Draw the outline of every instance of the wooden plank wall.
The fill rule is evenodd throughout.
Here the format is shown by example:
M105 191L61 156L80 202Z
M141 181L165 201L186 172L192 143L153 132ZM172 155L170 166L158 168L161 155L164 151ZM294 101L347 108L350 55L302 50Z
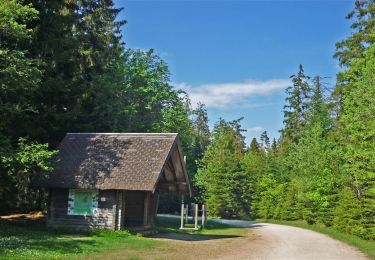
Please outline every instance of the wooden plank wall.
M48 220L47 224L52 227L83 228L96 228L115 229L116 225L116 190L100 190L99 192L98 213L94 216L89 216L67 215L68 201L69 189L50 189L50 202L48 216ZM105 201L101 201L101 197L105 197Z

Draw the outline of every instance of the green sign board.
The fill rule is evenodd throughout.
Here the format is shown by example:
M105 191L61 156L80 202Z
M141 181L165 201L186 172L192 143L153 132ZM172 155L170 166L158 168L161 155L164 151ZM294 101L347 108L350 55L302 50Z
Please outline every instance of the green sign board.
M97 211L98 203L98 191L96 190L74 189L70 189L72 190L69 190L68 209L68 215L78 215L91 216Z
M92 191L75 191L74 198L74 212L75 214L84 215L92 215L93 201L93 195L94 195Z

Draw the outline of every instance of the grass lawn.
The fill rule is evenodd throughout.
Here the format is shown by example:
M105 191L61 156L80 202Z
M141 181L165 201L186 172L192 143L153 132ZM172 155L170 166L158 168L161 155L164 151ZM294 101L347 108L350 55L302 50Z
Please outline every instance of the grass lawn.
M370 241L362 239L356 236L344 233L323 225L310 225L303 221L290 221L272 220L268 220L260 219L259 222L266 222L270 223L286 225L298 227L315 231L321 233L325 234L331 237L344 242L357 248L370 257L370 258L375 260L375 241Z
M56 230L46 228L43 223L36 221L32 221L25 224L12 224L4 221L0 221L0 259L75 259L99 256L103 255L107 252L121 250L121 255L128 255L130 259L138 259L145 251L158 253L159 248L168 248L168 242L145 237L125 231L99 231L99 230L83 232L68 230ZM157 219L158 226L157 228L160 233L180 232L190 236L208 236L214 238L222 238L240 236L242 230L233 228L228 228L228 226L212 222L208 222L208 229L192 232L182 232L178 229L179 223L179 219L161 218Z
M130 249L137 249L141 250L153 248L157 242L155 241L143 238L136 235L132 235L126 231L100 231L82 232L66 230L54 230L46 228L42 223L34 223L26 225L18 225L0 222L0 258L11 259L62 259L66 258L73 259L86 256L119 247L127 247Z

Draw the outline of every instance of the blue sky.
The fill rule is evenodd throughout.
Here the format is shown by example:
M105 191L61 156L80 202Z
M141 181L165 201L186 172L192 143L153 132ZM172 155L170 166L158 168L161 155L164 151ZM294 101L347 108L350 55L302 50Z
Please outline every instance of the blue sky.
M116 1L117 6L125 7L120 18L126 19L128 23L123 29L124 41L128 47L139 49L153 48L169 65L172 74L171 79L175 87L184 89L190 94L193 104L198 101L206 103L211 126L221 117L227 120L236 119L243 116L243 128L249 130L246 134L247 138L258 137L263 130L267 130L271 137L277 137L282 126L282 110L285 98L284 90L290 83L289 76L297 70L299 63L304 65L306 73L312 76L318 75L329 78L325 81L333 86L336 73L339 69L337 61L332 58L335 42L344 38L350 33L350 21L345 20L345 15L353 8L353 1L346 0L336 1L305 1L301 0L291 1L223 1L178 1L142 1L135 0L131 1Z

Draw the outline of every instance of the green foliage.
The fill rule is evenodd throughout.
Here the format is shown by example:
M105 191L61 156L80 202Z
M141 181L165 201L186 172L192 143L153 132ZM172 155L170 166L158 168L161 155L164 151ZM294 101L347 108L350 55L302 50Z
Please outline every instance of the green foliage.
M58 152L49 150L48 144L41 144L33 142L30 142L23 138L20 138L16 149L12 148L6 151L0 151L0 172L2 173L0 177L2 181L0 185L1 197L0 211L12 209L13 210L22 209L27 210L31 210L42 206L43 200L43 191L39 190L30 189L30 182L32 178L46 174L52 170L53 162L52 158Z
M166 63L157 56L152 49L145 51L126 49L124 53L125 75L123 82L123 97L125 100L125 106L121 107L126 120L120 122L123 124L121 128L126 131L139 131L139 132L156 130L162 127L163 118L170 116L165 114L169 105L173 107L173 100L176 96L168 82L170 73Z
M251 142L250 148L246 152L240 162L241 166L241 170L246 177L246 181L247 189L244 194L248 197L245 199L249 202L247 207L250 207L248 214L253 217L257 217L257 213L259 209L259 202L262 198L261 192L263 191L262 189L261 180L264 181L263 177L266 171L264 163L264 157L265 155L261 149L255 138Z
M30 5L23 5L18 1L10 0L8 1L1 1L0 6L0 107L0 113L1 117L0 126L0 133L1 139L11 137L16 132L20 131L19 126L21 124L29 118L29 116L36 113L36 109L35 105L30 98L39 88L42 73L41 66L41 60L30 55L30 47L29 43L33 36L33 32L29 25L37 19L38 12ZM16 141L18 138L11 138L11 141Z
M290 164L290 173L297 182L298 192L298 200L302 203L304 210L304 218L310 218L308 222L313 222L320 221L329 224L332 215L331 211L334 205L335 192L337 194L337 179L334 175L334 166L335 159L334 154L334 144L328 139L324 137L324 131L320 123L315 123L300 140L300 144L293 149L287 159Z
M292 75L291 77L293 85L287 88L286 91L287 96L286 99L286 103L287 103L284 107L284 124L285 126L282 130L283 137L291 140L297 143L301 133L306 122L306 112L308 108L308 102L310 91L310 86L308 82L311 77L306 76L302 65L300 65L298 73L296 75Z
M345 68L350 67L354 59L363 58L364 54L369 47L375 44L375 0L365 0L367 1L356 0L354 10L349 13L346 17L348 19L354 20L351 26L352 34L345 39L336 43L336 52L334 57L338 58L340 65ZM343 91L351 88L348 86L349 80L345 71L343 72L339 72L337 76L337 84L334 93L338 108L337 109L339 114L342 103Z
M209 144L210 142L210 132L208 124L208 119L207 110L204 104L198 102L197 107L197 108L192 111L193 117L194 115L193 122L193 127L196 133L194 140L194 142L195 152L199 160L203 155L203 153Z
M58 151L50 151L48 145L49 144L42 144L26 142L28 141L24 138L20 138L18 144L18 148L16 152L12 158L3 157L2 163L4 167L7 167L12 169L9 173L14 174L20 173L23 174L38 174L52 170L51 163L49 159L53 157Z
M348 38L336 43L336 52L334 57L338 58L341 65L350 66L352 60L363 57L363 55L367 48L375 43L375 0L368 0L364 1L358 0L355 2L355 6L354 10L349 13L346 17L348 19L355 19L351 26L353 30L352 34Z
M339 213L343 215L343 219L336 219L336 225L342 229L346 229L343 223L345 221L349 222L357 220L356 224L352 226L352 233L357 234L367 238L375 239L375 214L375 138L375 46L372 46L365 52L364 57L352 61L351 68L344 72L349 79L348 86L351 88L344 92L342 112L339 123L339 131L341 138L341 143L344 154L344 177L343 181L346 188L345 193L341 196ZM345 211L347 205L356 205L349 217ZM352 195L348 194L350 188Z
M208 206L209 214L213 216L234 217L243 216L247 213L244 207L248 206L248 202L242 197L248 191L243 184L247 183L245 175L240 171L240 163L243 153L243 140L239 131L240 127L238 120L231 122L226 122L221 119L212 132L213 139L199 163L199 168L195 180L197 186L202 190L203 199Z
M339 202L335 210L335 217L333 221L333 225L336 229L341 230L347 233L356 235L360 237L369 238L369 231L365 229L368 225L367 220L363 216L363 207L358 200L355 195L352 189L345 187L340 193L340 197Z

